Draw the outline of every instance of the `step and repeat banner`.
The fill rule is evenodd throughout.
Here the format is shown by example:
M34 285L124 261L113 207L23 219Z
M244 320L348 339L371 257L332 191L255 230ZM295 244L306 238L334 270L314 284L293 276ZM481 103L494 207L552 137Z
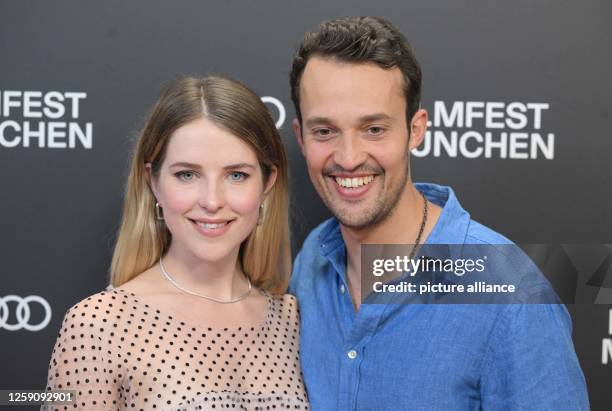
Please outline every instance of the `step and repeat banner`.
M413 152L412 179L452 186L463 206L479 221L521 244L595 244L600 251L587 263L599 296L588 303L567 304L573 319L574 343L587 380L592 410L606 410L612 408L612 206L612 125L611 114L612 30L608 21L612 8L609 2L442 0L419 2L394 0L321 2L250 1L106 1L102 2L42 1L16 2L0 0L0 304L0 389L44 389L50 354L66 308L105 287L118 224L129 155L135 137L164 83L180 75L224 74L243 81L262 97L276 122L287 147L291 169L293 254L298 250L307 232L329 215L311 185L290 125L294 115L288 81L293 48L305 31L316 28L322 20L349 15L377 15L391 20L410 40L424 71L423 104L431 116L425 143Z

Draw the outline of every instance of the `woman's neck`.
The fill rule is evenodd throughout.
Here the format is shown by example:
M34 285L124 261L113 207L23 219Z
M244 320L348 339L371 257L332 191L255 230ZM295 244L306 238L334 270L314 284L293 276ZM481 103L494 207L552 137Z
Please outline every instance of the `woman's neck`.
M217 261L204 261L190 253L171 246L167 253L163 256L163 265L168 275L179 285L187 290L221 300L229 300L245 292L247 288L247 280L238 263L238 250Z

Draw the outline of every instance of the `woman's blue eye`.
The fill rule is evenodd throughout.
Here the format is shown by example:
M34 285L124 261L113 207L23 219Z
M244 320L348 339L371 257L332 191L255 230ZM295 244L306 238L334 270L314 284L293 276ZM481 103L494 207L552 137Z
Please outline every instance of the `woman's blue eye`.
M249 176L245 173L241 172L231 172L229 176L231 180L231 181L236 182L242 181L248 177Z
M191 181L195 177L195 173L188 171L182 171L175 174L180 180L185 181Z

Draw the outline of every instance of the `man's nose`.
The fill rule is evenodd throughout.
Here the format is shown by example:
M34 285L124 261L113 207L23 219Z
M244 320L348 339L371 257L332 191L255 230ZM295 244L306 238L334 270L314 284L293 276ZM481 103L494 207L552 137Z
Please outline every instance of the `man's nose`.
M367 160L367 154L363 147L363 143L359 137L359 136L351 134L345 134L339 139L334 151L334 161L345 170L350 171L357 168Z

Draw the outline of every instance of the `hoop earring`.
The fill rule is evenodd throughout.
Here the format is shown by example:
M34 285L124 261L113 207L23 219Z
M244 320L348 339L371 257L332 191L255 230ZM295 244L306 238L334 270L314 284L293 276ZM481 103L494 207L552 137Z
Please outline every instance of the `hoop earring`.
M164 219L163 212L162 214L162 209L158 202L156 202L155 207L155 212L157 220L163 221Z
M262 202L259 208L259 214L257 222L257 226L261 226L263 219L264 210L264 206L263 202Z

